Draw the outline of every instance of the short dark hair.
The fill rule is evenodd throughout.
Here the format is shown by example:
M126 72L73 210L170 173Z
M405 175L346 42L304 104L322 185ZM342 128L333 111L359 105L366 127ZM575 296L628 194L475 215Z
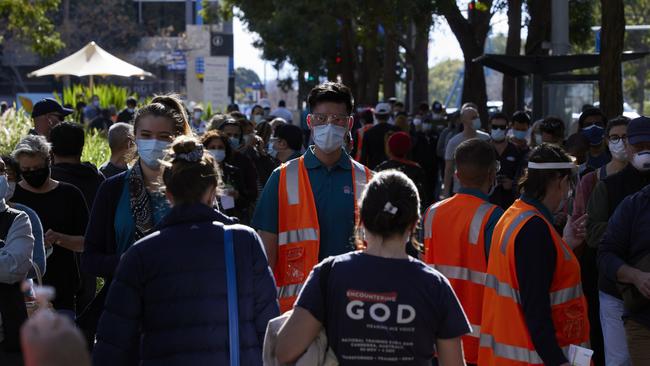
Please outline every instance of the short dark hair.
M514 123L522 123L530 126L531 122L531 120L530 116L527 112L523 111L516 111L513 115L511 119L513 124Z
M347 113L351 114L353 110L354 102L352 94L349 88L342 83L332 82L326 82L313 88L308 95L307 102L311 111L313 111L318 103L327 102L346 104Z
M128 97L126 101L126 105L132 107L136 107L137 105L137 101L135 97Z
M84 147L85 139L83 127L76 123L66 122L62 122L53 127L50 134L50 141L52 145L52 154L60 156L81 156Z
M281 100L278 102L278 106L281 107L286 107L286 102L284 100Z
M166 157L162 176L165 188L174 198L176 204L191 204L201 202L203 196L208 189L212 187L216 190L220 182L220 172L218 166L210 153L204 149L202 145L196 138L182 135L176 138L171 145L171 153ZM182 157L195 153L198 157Z
M490 123L495 119L504 119L506 122L506 124L509 124L510 120L506 114L502 112L496 112L490 116L488 122Z
M300 151L302 146L303 138L303 133L300 127L290 124L284 124L276 127L274 137L285 140L288 144L289 148L295 151Z
M519 190L526 195L535 199L540 200L546 196L548 184L554 179L561 178L572 175L572 169L566 169L545 170L537 169L526 169L524 174L519 183ZM554 145L543 143L535 148L531 153L529 161L537 163L558 162L572 162L571 157L561 148Z
M228 105L226 111L228 113L235 111L239 111L240 110L238 105L236 103L232 103Z
M404 107L404 103L400 101L396 101L394 104L394 106Z
M565 127L564 121L560 118L555 116L549 116L544 119L540 125L540 130L541 132L550 134L555 137L564 139Z
M606 123L607 123L607 119L603 112L598 108L594 107L589 107L591 108L586 108L581 114L578 121L579 125L579 128L582 129L584 125L585 119L588 117L595 116L599 116L601 121L599 125L604 128Z
M473 138L460 143L456 149L454 157L456 167L460 174L461 184L474 187L482 186L487 180L491 169L495 167L497 156L495 149L489 142L477 138Z
M361 224L369 231L384 238L403 233L411 226L417 223L420 217L420 201L417 189L413 181L404 174L395 170L387 170L375 174L363 192L360 203L360 212Z
M422 112L428 112L430 109L428 102L424 101L422 103L421 101L418 107L418 110Z
M623 116L619 116L612 119L607 123L606 130L606 136L609 136L609 134L612 128L619 126L628 126L630 121L631 120L627 117Z
M16 178L16 181L19 181L21 177L20 172L20 166L16 159L15 159L9 155L1 155L0 159L2 159L5 164L5 166L13 171Z

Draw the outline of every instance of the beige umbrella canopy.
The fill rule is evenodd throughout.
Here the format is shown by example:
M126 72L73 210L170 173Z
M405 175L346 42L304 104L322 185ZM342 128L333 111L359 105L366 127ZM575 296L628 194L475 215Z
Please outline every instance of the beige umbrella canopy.
M103 49L94 42L90 42L84 47L70 56L38 70L29 73L27 77L37 77L49 75L59 76L64 75L71 75L79 77L86 76L90 76L90 87L93 87L93 75L108 76L112 75L125 77L138 76L153 76L153 74L126 62L112 55Z

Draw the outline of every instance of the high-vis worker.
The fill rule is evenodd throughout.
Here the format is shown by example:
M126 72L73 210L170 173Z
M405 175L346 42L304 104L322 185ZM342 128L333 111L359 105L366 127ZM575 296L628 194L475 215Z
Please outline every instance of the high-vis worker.
M495 225L503 213L503 209L489 202L489 194L495 185L498 168L495 149L486 141L478 139L470 139L461 143L455 152L456 174L461 185L459 192L451 198L439 202L430 206L425 215L424 223L425 243L424 261L446 276L449 280L459 300L472 327L472 333L462 337L465 360L471 364L476 364L478 360L479 336L483 302L483 295L490 242Z
M307 122L311 130L315 146L310 146L303 156L285 163L274 171L264 188L252 222L264 242L270 265L274 270L281 311L287 311L291 309L299 292L313 267L323 258L344 253L354 249L352 240L354 224L357 219L357 202L365 186L371 177L371 171L350 157L342 148L345 137L352 126L353 99L349 88L339 83L328 82L315 87L307 97L311 112L307 117Z
M554 229L552 213L562 209L571 194L577 168L570 158L561 148L543 143L532 151L526 173L520 184L521 196L504 214L497 224L493 234L489 258L484 296L478 364L482 366L537 365L569 365L567 353L571 344L588 348L589 334L588 307L582 291L580 266L572 250L584 237L585 216L574 222L570 220L564 230L564 237Z

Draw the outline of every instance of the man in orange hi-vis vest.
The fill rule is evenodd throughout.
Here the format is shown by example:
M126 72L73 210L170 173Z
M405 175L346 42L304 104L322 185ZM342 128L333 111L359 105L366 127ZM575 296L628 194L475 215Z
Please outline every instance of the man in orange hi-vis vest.
M300 157L290 161L277 168L266 183L252 221L252 226L257 229L264 243L268 259L275 276L281 310L285 312L291 309L312 268L323 258L344 253L355 249L351 240L357 218L357 202L371 176L370 170L350 157L342 148L345 137L352 126L353 99L349 88L339 83L328 82L314 87L307 98L311 113L306 117L315 143Z
M452 197L430 206L424 217L425 248L424 261L446 276L449 280L461 304L472 327L472 333L462 337L465 360L469 364L476 364L478 360L479 337L483 302L483 292L487 268L487 261L493 229L503 213L501 208L490 203L488 195L495 184L496 174L498 170L495 151L489 142L478 139L470 139L460 144L455 152L456 174L461 184L461 190Z
M484 295L478 364L482 366L570 365L568 351L572 345L589 347L589 324L587 303L582 291L580 265L572 250L584 239L586 217L582 217L574 222L570 219L563 231L564 237L554 227L553 213L561 210L568 200L575 183L577 168L568 155L559 147L543 143L532 151L526 172L520 183L521 195L504 214L497 224L493 234L488 265Z

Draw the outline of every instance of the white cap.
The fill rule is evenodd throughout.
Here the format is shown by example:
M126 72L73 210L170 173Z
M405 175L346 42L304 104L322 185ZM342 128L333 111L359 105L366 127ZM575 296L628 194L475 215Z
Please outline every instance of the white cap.
M389 103L381 102L377 104L375 108L374 113L378 115L383 115L390 114L392 109L390 104Z

